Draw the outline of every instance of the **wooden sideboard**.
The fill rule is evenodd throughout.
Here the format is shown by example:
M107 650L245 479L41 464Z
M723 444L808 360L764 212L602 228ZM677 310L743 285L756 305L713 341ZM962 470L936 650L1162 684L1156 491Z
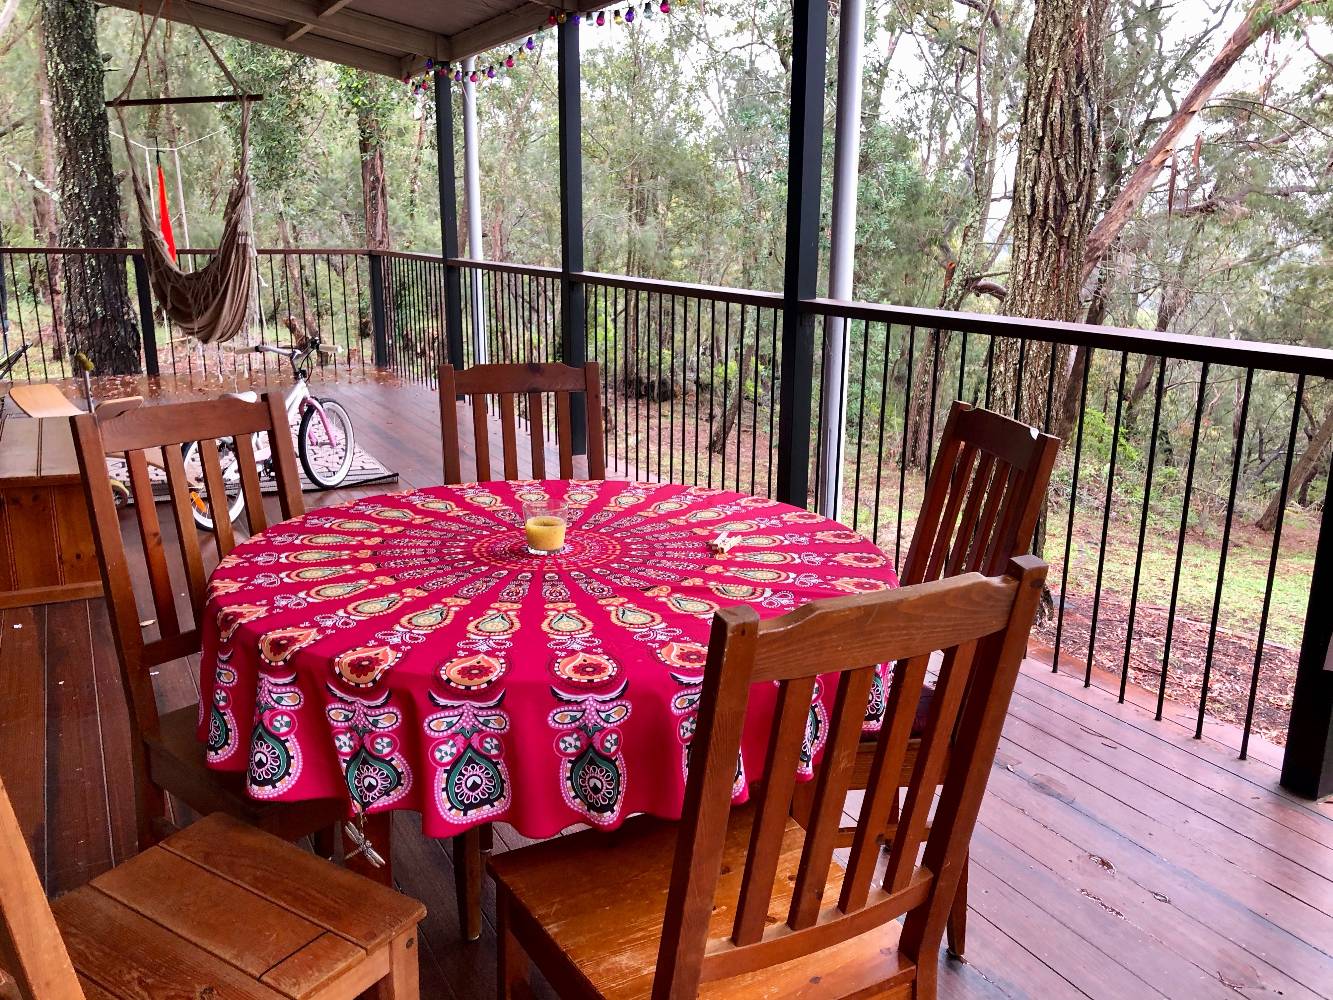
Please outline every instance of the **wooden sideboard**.
M0 421L0 608L91 598L102 592L97 558L67 417L42 419L10 418Z

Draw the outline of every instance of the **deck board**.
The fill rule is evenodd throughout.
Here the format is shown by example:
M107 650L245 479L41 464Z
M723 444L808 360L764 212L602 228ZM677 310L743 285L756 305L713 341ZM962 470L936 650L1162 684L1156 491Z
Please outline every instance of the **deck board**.
M1169 703L1162 722L1151 718L1156 696L1131 688L1126 703L1081 679L1030 660L1023 669L974 841L967 962L940 957L940 996L949 1000L1075 997L1333 997L1333 804L1302 801L1276 786L1280 748L1254 742L1251 760L1237 761L1226 727L1211 727L1204 740L1194 740L1190 710ZM104 606L98 601L0 611L0 769L49 892L78 885L132 852L133 822L125 750L128 732ZM394 867L401 888L426 902L430 912L421 934L422 997L462 1000L495 996L494 894L487 885L482 940L467 944L460 939L450 845L423 837L413 814L395 816ZM319 386L353 413L359 444L400 475L399 489L430 485L442 478L435 396L430 389L379 376ZM162 666L155 680L163 710L198 701L197 662L192 659ZM127 388L151 399L199 394L198 389L140 380ZM381 492L381 486L305 495L309 508ZM503 824L496 831L496 851L519 849L529 840ZM163 531L171 545L175 528L164 518Z

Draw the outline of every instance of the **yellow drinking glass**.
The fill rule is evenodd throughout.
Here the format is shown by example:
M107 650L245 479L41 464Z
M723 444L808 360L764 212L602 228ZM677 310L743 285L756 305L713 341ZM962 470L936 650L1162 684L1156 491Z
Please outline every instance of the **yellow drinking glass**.
M569 521L568 512L562 507L548 503L525 503L523 509L526 539L528 552L533 555L544 556L556 554L564 548L567 528Z

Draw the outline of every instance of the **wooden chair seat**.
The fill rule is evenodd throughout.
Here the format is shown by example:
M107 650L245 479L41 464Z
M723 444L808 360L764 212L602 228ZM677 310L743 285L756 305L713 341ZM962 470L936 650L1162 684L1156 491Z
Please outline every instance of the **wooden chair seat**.
M498 893L506 895L513 922L539 925L563 958L567 973L601 996L620 998L648 997L652 990L680 824L649 817L635 817L611 834L591 830L492 858L489 865ZM778 998L810 995L811 975L820 975L821 996L851 996L899 976L903 978L902 996L909 996L910 967L895 952L896 922L819 953L819 971L813 969L808 958L701 985L699 997ZM728 830L708 937L724 938L732 929L755 811L745 806L734 810ZM780 924L787 917L805 838L803 829L789 819L783 837L767 922ZM838 899L844 868L834 864L826 881L825 900ZM614 879L571 877L571 872L612 872Z
M188 706L159 716L159 735L145 738L146 757L150 779L158 786L168 788L192 809L201 814L220 812L287 840L294 840L334 827L346 817L347 803L341 800L311 800L293 803L255 800L246 793L244 772L219 772L207 766L203 744L196 737L198 715L196 706Z
M416 926L426 914L421 903L337 867L226 816L214 814L57 900L51 908L74 970L86 997L221 997L269 1000L315 997L352 998L379 982L381 998L412 1000L417 996Z

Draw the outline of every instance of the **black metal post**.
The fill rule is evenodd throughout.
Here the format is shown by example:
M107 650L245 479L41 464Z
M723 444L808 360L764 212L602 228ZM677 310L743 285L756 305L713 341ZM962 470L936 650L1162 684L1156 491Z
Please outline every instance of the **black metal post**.
M377 368L389 368L389 338L387 326L387 320L384 260L381 255L373 251L367 253L369 265L373 353L373 362Z
M9 343L8 339L10 324L8 314L5 268L5 255L0 252L0 342L3 346L4 353L9 354ZM0 227L0 251L4 246L4 240L3 227Z
M459 253L458 223L453 114L450 83L447 71L437 71L434 81L434 95L436 114L437 172L443 256L445 260L444 293L446 349L449 362L458 370L464 365L463 346L461 274L458 267L448 262L457 258Z
M780 376L780 400L778 442L777 499L804 508L808 502L812 400L813 396L814 314L802 309L801 301L817 295L818 251L828 7L828 0L794 0L793 55L787 207L787 227Z
M1333 606L1333 473L1331 469L1311 580L1309 603L1293 693L1287 740L1280 783L1294 793L1312 799L1333 795L1333 615L1328 612Z
M146 375L155 376L160 375L155 330L155 324L152 297L144 252L140 251L131 254L140 321L143 354Z
M561 219L561 359L567 365L582 366L586 360L585 286L571 276L584 270L581 122L581 81L578 16L571 16L558 26L558 68L559 156ZM587 454L586 411L580 393L572 408L572 451L577 454Z

